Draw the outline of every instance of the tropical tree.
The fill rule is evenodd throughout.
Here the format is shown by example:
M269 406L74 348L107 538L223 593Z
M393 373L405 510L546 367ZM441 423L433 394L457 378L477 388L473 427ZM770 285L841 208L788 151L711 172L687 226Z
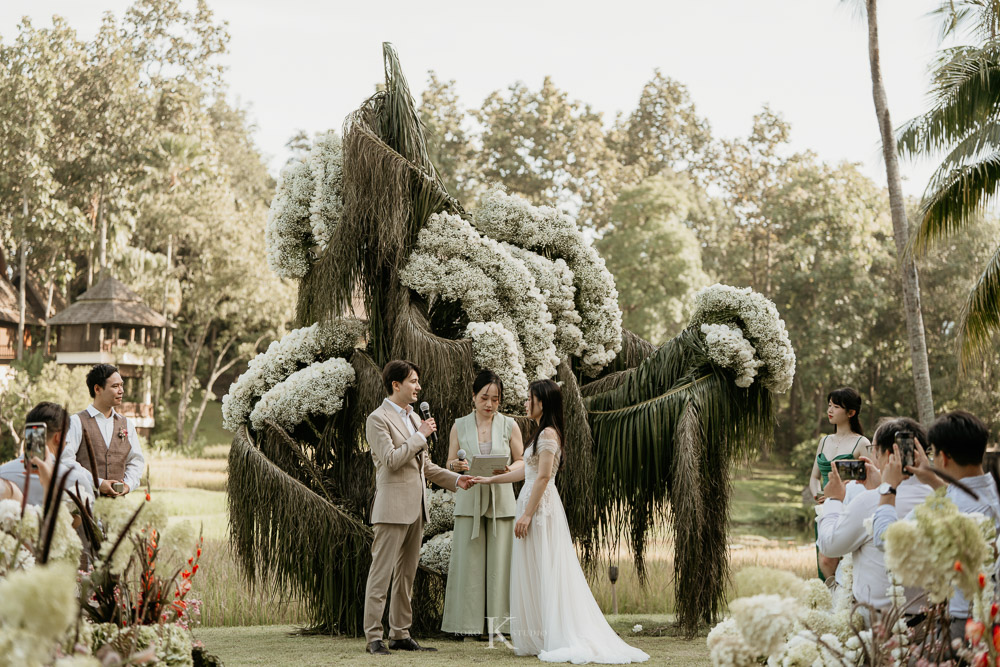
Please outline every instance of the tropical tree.
M904 155L937 154L944 150L945 156L928 183L920 210L920 222L913 243L916 252L925 252L930 245L977 223L995 200L1000 182L1000 46L996 40L1000 3L993 0L966 0L946 3L936 12L943 17L943 36L955 35L964 30L970 31L978 43L945 49L939 55L933 71L932 105L929 111L905 124L899 132L899 148ZM963 365L973 361L974 357L991 351L994 336L1000 329L1000 247L997 247L968 294L959 322L959 344Z
M726 548L730 466L768 440L773 426L772 394L788 390L794 370L794 354L774 305L752 292L718 285L699 293L689 326L659 349L623 328L613 278L572 217L498 188L490 189L470 213L448 192L430 159L424 132L393 48L384 44L386 86L347 118L343 139L332 133L319 136L305 157L286 165L272 203L267 235L269 264L277 273L299 279L297 328L254 359L223 401L223 420L234 432L228 487L233 546L246 573L254 582L291 584L310 604L317 630L359 633L371 533L366 524L374 490L373 469L364 436L364 415L385 398L379 370L389 359L406 358L420 365L423 396L443 425L464 413L476 368L490 367L505 377L506 393L525 394L528 379L556 377L562 384L567 424L564 438L568 464L558 478L572 532L589 560L601 546L626 534L642 577L646 542L655 518L670 507L676 542L675 570L680 624L690 633L722 611L728 570ZM415 584L415 618L429 630L439 627L444 578L423 568ZM548 185L539 179L516 180L539 201ZM363 302L364 320L349 318L358 297ZM443 439L431 453L440 462L447 451ZM525 147L515 161L545 150Z
M909 226L899 170L898 152L892 125L882 76L877 16L877 0L864 0L864 9L867 20L868 34L868 49L874 104L879 127L888 185L893 232L900 272L917 410L920 422L928 423L934 418L934 408L924 326L920 302L920 292L917 268L913 255L908 251L909 239Z

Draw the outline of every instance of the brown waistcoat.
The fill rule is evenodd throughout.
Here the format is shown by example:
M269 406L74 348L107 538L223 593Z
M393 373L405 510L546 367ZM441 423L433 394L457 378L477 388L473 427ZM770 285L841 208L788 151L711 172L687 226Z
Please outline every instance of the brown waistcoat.
M110 445L106 446L101 430L96 421L86 409L78 413L82 428L82 437L76 460L86 469L101 479L124 480L125 466L131 447L129 439L120 435L127 426L127 420L115 411ZM88 449L88 440L92 449L94 466Z

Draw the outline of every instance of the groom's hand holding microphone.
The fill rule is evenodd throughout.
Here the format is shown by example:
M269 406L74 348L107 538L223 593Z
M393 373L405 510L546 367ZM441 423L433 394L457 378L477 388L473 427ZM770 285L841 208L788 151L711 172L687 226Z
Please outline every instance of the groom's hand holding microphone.
M428 402L425 401L420 403L419 408L423 418L418 431L427 441L437 443L437 438L436 433L437 429L436 422L430 413L430 407ZM467 475L461 475L456 482L457 487L467 491L473 485L471 476Z

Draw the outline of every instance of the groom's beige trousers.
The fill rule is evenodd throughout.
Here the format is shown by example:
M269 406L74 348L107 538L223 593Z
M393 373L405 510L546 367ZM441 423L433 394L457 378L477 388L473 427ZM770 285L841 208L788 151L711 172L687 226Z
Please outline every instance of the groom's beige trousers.
M382 617L391 580L392 590L389 613L390 639L408 639L412 618L411 598L414 579L418 564L423 531L423 518L422 513L413 524L400 524L378 523L373 525L374 538L372 548L372 563L367 581L364 620L366 643L383 639Z

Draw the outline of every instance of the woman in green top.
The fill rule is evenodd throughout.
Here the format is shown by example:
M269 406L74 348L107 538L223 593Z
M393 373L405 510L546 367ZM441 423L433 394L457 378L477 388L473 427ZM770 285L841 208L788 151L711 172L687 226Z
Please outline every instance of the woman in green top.
M490 632L487 618L494 618L495 627L500 627L509 617L510 592L510 571L516 503L511 483L492 485L479 485L456 491L454 528L446 591L442 630L450 633L479 636ZM502 380L492 371L483 370L473 382L473 413L457 419L451 430L447 467L456 472L468 470L468 461L478 455L506 455L506 466L496 472L516 470L524 466L522 434L515 420L498 412L503 396ZM465 449L467 461L458 459L458 449Z
M835 430L833 434L824 436L820 441L809 484L810 491L818 504L825 501L823 491L828 481L829 474L835 461L858 458L862 456L870 457L871 442L864 436L859 417L862 405L862 398L854 388L844 387L831 392L828 396L827 415L829 422L834 425ZM817 551L819 576L823 581L834 574L839 563L839 559L827 557Z

